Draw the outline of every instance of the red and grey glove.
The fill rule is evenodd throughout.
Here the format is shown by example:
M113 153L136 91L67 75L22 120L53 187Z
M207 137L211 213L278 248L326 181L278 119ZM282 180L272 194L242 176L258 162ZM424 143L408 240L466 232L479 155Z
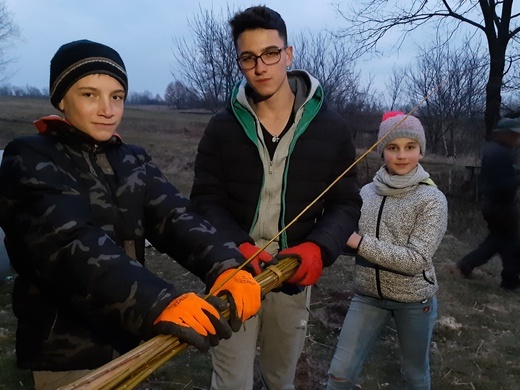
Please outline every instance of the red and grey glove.
M276 259L271 255L267 252L262 250L258 247L253 245L248 242L243 242L238 248L243 256L248 260L254 256L254 258L248 263L251 267L255 276L263 272L266 264L271 263L276 264Z
M226 295L230 306L230 321L231 329L235 332L239 330L243 322L256 314L260 308L261 304L261 287L249 272L241 270L236 273L236 269L228 269L218 276L214 284L217 287L215 291L211 290L211 294L217 296ZM235 274L230 277L234 272Z
M323 265L320 248L317 244L310 242L306 242L293 247L287 248L279 252L276 257L279 260L290 257L297 258L300 264L295 273L287 282L305 286L315 285L322 273Z
M219 312L225 310L227 306L225 301L217 297L211 296L206 300L202 299L193 293L186 293L174 299L169 304L154 321L154 331L159 334L170 334L189 344L194 346L203 352L207 352L211 346L217 346L220 339L227 339L231 337L232 331L226 319L221 316Z

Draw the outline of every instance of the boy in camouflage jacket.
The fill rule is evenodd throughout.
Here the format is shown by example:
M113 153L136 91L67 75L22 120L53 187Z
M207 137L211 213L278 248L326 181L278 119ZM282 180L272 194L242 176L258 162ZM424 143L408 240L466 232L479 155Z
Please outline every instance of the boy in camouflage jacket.
M166 253L205 282L207 286L218 285L244 260L237 247L200 216L190 211L190 203L161 173L144 149L124 143L116 132L122 117L128 84L125 66L118 53L110 47L85 39L64 44L51 60L50 95L52 103L65 117L49 116L35 122L40 134L14 139L5 149L0 172L0 224L6 234L6 247L13 266L18 274L13 290L13 307L18 323L16 346L18 366L33 370L36 389L52 389L71 382L136 346L140 341L161 333L174 335L204 351L231 335L230 325L219 313L224 301L212 295L206 301L192 293L182 293L169 283L144 268L144 244L146 238L160 251ZM226 291L230 297L232 317L240 323L255 314L260 305L260 287L248 272L240 271L214 294Z

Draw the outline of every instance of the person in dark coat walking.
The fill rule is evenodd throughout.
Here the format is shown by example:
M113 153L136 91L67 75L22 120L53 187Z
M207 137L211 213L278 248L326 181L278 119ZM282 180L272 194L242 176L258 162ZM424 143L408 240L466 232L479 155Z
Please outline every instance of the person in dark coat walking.
M520 119L504 118L499 120L493 130L491 139L485 143L479 179L479 195L481 203L481 209L489 231L483 242L475 249L462 258L456 265L464 277L470 277L473 269L484 264L495 254L499 254L502 260L501 287L516 292L520 292L520 278L519 211L516 199L517 188L520 184L520 172L516 164L517 155L516 150L520 136Z
M18 320L16 348L18 366L33 370L36 389L54 389L70 383L157 334L170 334L204 351L231 335L232 329L220 312L225 308L223 300L213 295L206 300L190 292L184 293L145 268L145 239L203 280L209 288L231 279L212 294L224 293L229 297L232 320L245 321L258 311L261 298L260 287L249 272L241 271L231 276L245 259L232 241L214 228L207 220L190 210L190 202L165 178L143 148L124 143L116 131L122 118L129 83L124 64L118 53L107 45L82 39L61 46L52 59L50 70L50 96L52 105L63 113L64 117L50 116L35 122L40 134L18 138L9 143L5 149L0 170L0 226L6 233L5 244L12 264L17 273L13 294L13 310Z

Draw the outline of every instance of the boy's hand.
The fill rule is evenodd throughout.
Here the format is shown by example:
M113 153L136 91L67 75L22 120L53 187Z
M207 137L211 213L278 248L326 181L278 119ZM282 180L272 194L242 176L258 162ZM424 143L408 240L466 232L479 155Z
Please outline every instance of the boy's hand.
M318 280L322 273L323 265L320 248L317 244L310 242L304 242L302 244L280 251L276 257L279 260L289 257L293 257L299 259L300 265L293 276L287 280L287 282L305 286L309 286L315 284Z
M226 304L222 299L212 296L205 300L192 293L186 293L174 299L169 304L154 321L154 330L159 334L168 334L172 335L204 352L208 351L210 346L214 346L218 345L220 339L228 339L232 333L230 326L225 319L218 312L226 309Z

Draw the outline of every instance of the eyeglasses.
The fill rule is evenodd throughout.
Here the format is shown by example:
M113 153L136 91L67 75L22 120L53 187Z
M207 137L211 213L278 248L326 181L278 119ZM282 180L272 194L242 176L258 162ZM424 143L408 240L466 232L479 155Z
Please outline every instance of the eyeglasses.
M249 70L255 68L257 65L257 60L260 58L264 64L269 66L275 64L279 62L281 58L281 52L286 48L270 48L265 51L258 56L251 54L246 54L239 57L236 60L239 66L243 70Z

